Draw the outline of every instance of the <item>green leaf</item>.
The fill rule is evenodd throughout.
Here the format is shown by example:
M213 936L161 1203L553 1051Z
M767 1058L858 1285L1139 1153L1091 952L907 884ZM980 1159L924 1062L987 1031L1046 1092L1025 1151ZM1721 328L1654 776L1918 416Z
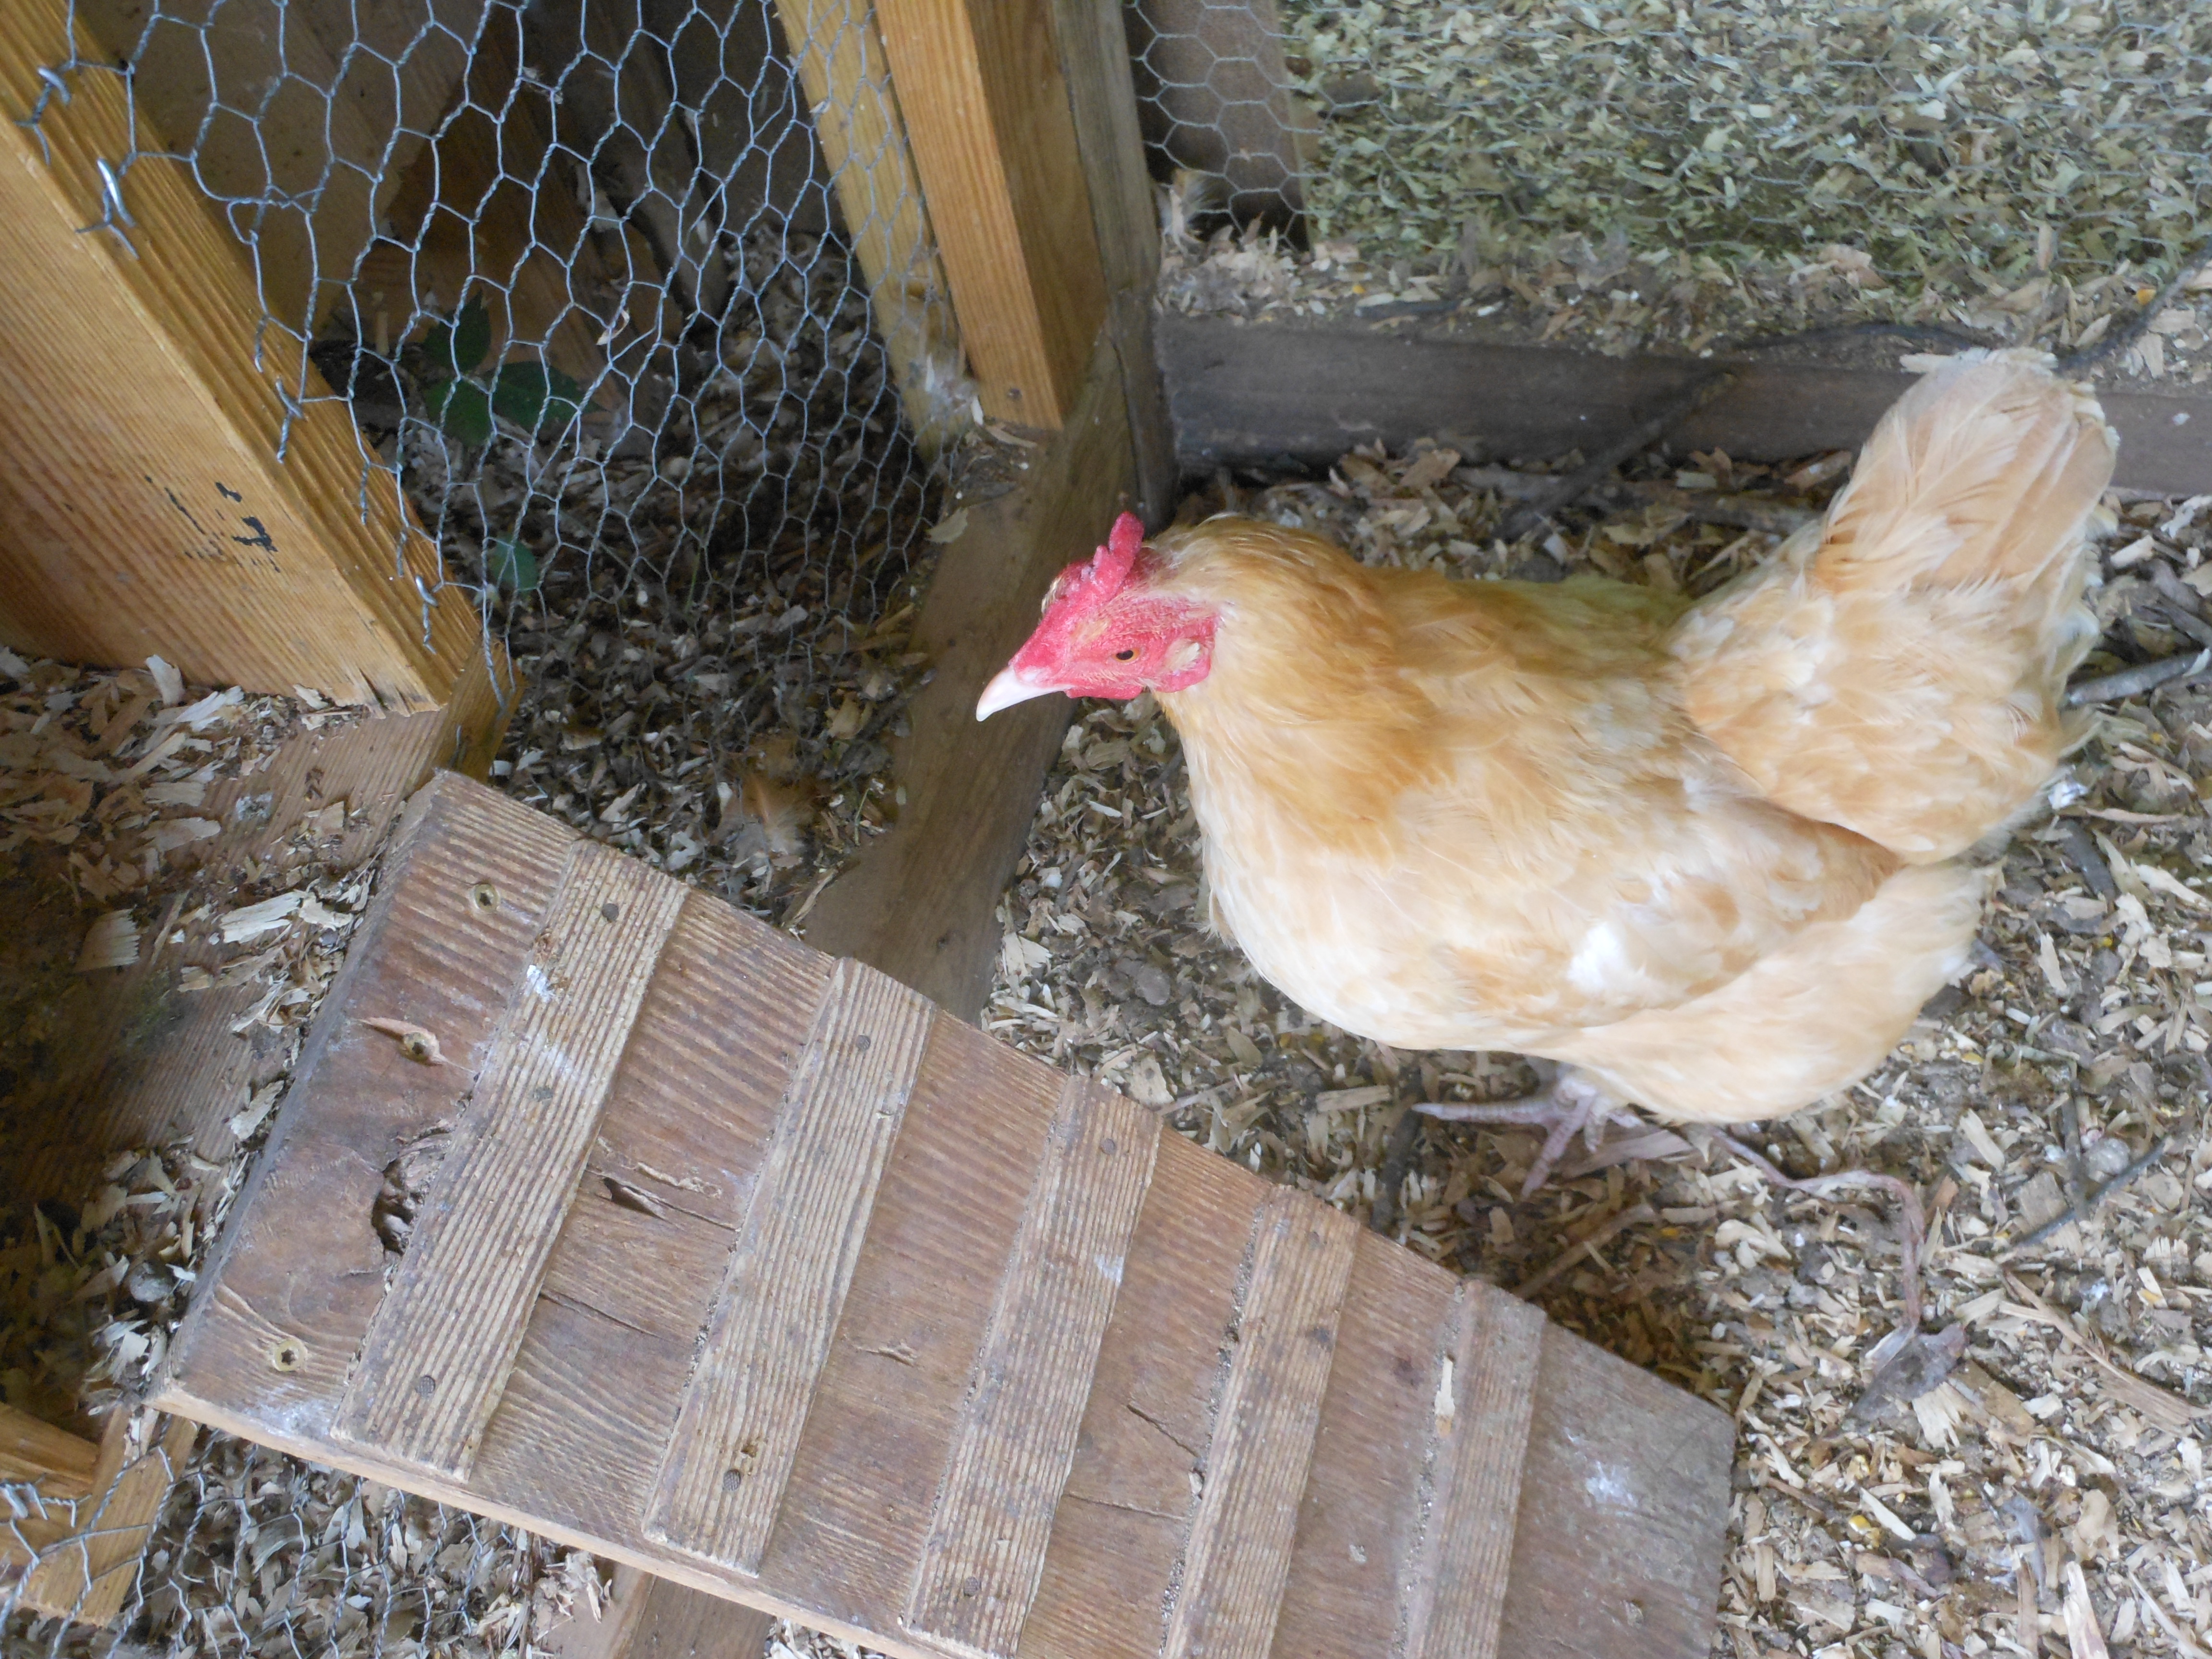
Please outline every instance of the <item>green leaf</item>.
M421 343L402 354L416 374L425 381L437 383L468 374L480 365L490 349L489 318L480 299L471 298L453 322L434 322Z
M493 384L490 407L500 416L534 434L566 426L581 410L582 387L570 377L540 362L511 362L501 367Z
M453 327L450 356L455 373L464 375L473 372L484 362L491 345L491 330L488 313L481 298L472 296L461 310Z
M516 538L501 538L488 544L485 553L487 574L500 586L512 589L518 596L535 592L539 585L539 571L535 555Z
M486 389L473 380L451 380L428 388L423 396L428 417L437 422L444 433L471 447L479 447L489 441L492 430L491 401Z

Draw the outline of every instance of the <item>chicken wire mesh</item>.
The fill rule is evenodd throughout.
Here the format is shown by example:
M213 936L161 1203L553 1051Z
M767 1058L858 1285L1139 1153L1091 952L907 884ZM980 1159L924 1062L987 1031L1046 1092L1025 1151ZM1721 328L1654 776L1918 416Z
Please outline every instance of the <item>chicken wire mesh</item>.
M2212 13L2191 0L2028 0L2025 3L1745 0L1595 5L1573 0L1434 6L1358 0L1133 0L1126 15L1145 128L1156 173L1179 180L1170 231L1282 230L1310 252L1283 266L1247 260L1243 283L1188 283L1168 297L1184 309L1473 313L1553 338L1625 349L1746 338L1811 322L1881 320L1962 327L1986 338L2079 349L2154 295L2212 238ZM2136 372L2168 372L2155 333Z
M501 775L524 799L769 915L866 834L908 665L884 623L910 599L915 556L954 449L972 428L953 320L866 0L71 0L72 58L50 66L33 127L84 76L115 76L130 96L131 149L109 159L103 233L131 240L130 204L139 168L182 165L249 249L262 316L256 349L279 377L350 408L365 490L401 494L443 553L443 580L422 592L423 611L464 605L514 657L522 691ZM746 779L757 778L753 837L736 836Z

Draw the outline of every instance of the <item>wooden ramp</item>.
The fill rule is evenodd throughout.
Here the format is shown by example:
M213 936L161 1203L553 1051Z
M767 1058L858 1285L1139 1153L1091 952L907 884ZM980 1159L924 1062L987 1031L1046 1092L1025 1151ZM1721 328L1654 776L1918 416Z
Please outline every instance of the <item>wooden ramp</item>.
M260 1164L176 1342L155 1402L162 1409L574 1542L635 1567L906 1655L1455 1659L1489 1655L1703 1659L1712 1638L1732 1429L1722 1413L1553 1328L1528 1304L1430 1265L1323 1206L1186 1143L1115 1094L1015 1054L857 962L832 960L487 790L447 775L419 794ZM389 1254L376 1225L405 1182L419 1185L404 1255ZM380 1030L364 1021L403 1021L434 1036L444 1063Z

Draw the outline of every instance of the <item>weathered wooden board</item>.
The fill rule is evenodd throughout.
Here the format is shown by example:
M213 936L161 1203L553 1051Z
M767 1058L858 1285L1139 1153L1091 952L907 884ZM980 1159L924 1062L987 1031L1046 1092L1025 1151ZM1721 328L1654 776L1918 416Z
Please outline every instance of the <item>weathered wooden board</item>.
M1554 348L1482 344L1422 337L1412 329L1245 324L1232 319L1162 315L1156 331L1181 460L1188 471L1227 465L1331 464L1354 446L1380 440L1395 451L1425 435L1452 442L1473 460L1550 459L1577 448L1591 453L1676 399L1717 361L1656 356L1611 357ZM1717 447L1741 459L1768 462L1857 446L1915 378L1894 369L1831 368L1751 361L1736 367L1739 382L1684 422L1668 440L1676 453ZM2107 390L2101 398L2121 441L2114 483L2123 488L2185 495L2212 489L2212 397Z
M102 69L76 74L64 100L38 71L70 58L66 0L21 0L0 10L0 208L10 231L0 242L0 359L12 391L0 404L0 440L11 460L0 472L0 640L33 653L84 663L131 665L158 652L194 681L283 693L303 684L347 701L413 712L447 703L484 653L474 607L453 597L425 611L422 588L441 576L436 547L414 526L394 479L371 466L349 416L294 351L263 337L264 309L245 248L180 164L143 159L121 178L122 219L114 217L106 179L133 143L122 81Z
M888 58L909 143L980 399L990 415L1036 428L1060 428L1074 406L1108 301L1086 179L1048 0L877 0L872 10Z
M1357 1224L1285 1188L1277 1190L1260 1209L1241 1289L1236 1334L1182 1560L1164 1653L1170 1659L1263 1659L1271 1650L1334 1352L1340 1308L1360 1235Z
M1034 1570L1025 1617L995 1615L944 1638L908 1627L926 1568L963 1548L960 1471L1000 1462L1033 1494L1052 1486L1059 1459L995 1446L1000 1433L1065 1445L1065 1403L1013 1412L985 1399L991 1365L1019 1352L1008 1308L1056 1305L1048 1284L1011 1279L1071 1218L1046 1220L1066 1079L953 1019L934 1016L870 1204L850 1206L838 1228L790 1231L808 1249L851 1252L849 1271L754 1572L652 1536L647 1525L696 1366L719 1326L731 1264L772 1189L768 1158L794 1075L808 1072L832 962L699 893L687 896L640 1006L497 1405L465 1475L439 1474L334 1432L348 1381L385 1295L389 1258L370 1221L384 1170L401 1147L451 1121L483 1066L574 842L565 828L459 780L442 777L417 799L258 1168L155 1389L161 1407L576 1542L618 1561L902 1654L1158 1655L1180 1615L1176 1585L1228 1586L1197 1607L1271 1625L1274 1656L1368 1655L1390 1650L1422 1559L1452 1559L1453 1542L1423 1531L1422 1496L1436 1486L1437 1399L1449 1355L1461 1413L1489 1411L1451 1274L1175 1136L1164 1136L1135 1212L1038 1565L1032 1527L1006 1534L1008 1572L991 1594L1011 1608ZM1483 1534L1512 1564L1496 1614L1500 1656L1702 1656L1711 1644L1731 1432L1725 1416L1559 1331L1543 1331L1510 1536ZM436 1033L450 1066L414 1065L360 1018L403 1018ZM1318 1228L1327 1273L1280 1273L1255 1247L1280 1221L1282 1243ZM1297 1479L1275 1468L1278 1416L1304 1438ZM1065 1389L1071 1363L1039 1353L1022 1378ZM1266 1532L1281 1561L1254 1560L1218 1545ZM818 1326L822 1310L801 1297L784 1315ZM1218 1517L1193 1538L1211 1490ZM1469 1492L1504 1490L1478 1469Z
M411 1244L368 1332L341 1409L337 1433L441 1473L465 1474L501 1392L634 1022L684 900L683 888L641 863L588 842L572 849L549 914L535 939L440 1176L416 1221ZM500 903L495 889L475 887L471 900L482 908Z

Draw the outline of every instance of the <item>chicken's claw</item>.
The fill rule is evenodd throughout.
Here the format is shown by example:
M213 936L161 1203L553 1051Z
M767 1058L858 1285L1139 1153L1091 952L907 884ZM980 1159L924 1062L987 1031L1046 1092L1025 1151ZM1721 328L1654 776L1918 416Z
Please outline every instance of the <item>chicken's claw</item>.
M1595 1150L1607 1124L1621 1114L1621 1105L1598 1086L1571 1069L1561 1071L1545 1091L1495 1103L1417 1103L1413 1109L1424 1115L1445 1121L1538 1125L1547 1128L1547 1139L1524 1182L1521 1196L1527 1200L1542 1187L1577 1132L1583 1133L1590 1148Z

